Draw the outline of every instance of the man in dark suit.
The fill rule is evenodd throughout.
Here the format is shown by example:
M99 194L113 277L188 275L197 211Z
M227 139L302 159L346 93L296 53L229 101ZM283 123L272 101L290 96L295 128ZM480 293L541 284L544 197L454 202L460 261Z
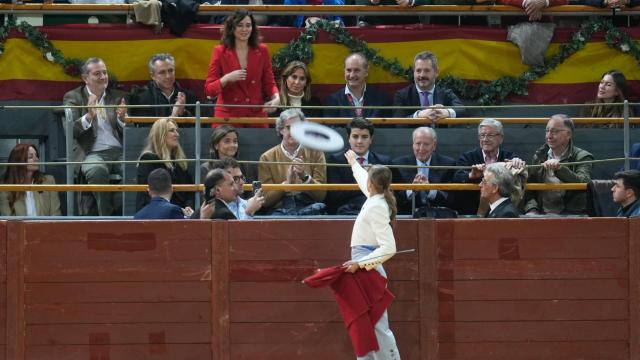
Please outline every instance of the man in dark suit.
M325 105L330 106L353 106L356 108L350 109L334 109L328 108L324 110L324 117L346 117L350 118L359 117L370 118L387 117L391 117L391 111L387 109L363 109L362 106L390 106L391 102L389 96L385 93L371 86L367 86L368 68L368 62L365 56L359 53L353 53L346 58L344 64L344 75L346 83L345 87L329 96L326 100Z
M81 68L82 78L85 84L66 93L63 99L64 105L79 106L87 106L82 108L76 107L70 108L74 121L73 126L74 148L71 161L84 161L80 168L88 184L108 184L111 174L121 175L121 165L116 163L106 164L94 163L104 161L122 161L122 138L126 107L110 108L99 107L109 105L125 105L125 92L108 88L109 80L106 66L102 59L96 58L88 58ZM119 198L120 193L106 192L94 192L100 217L114 215L114 209L118 209L122 202Z
M347 131L350 149L354 151L357 156L356 160L363 166L378 164L387 165L390 163L390 159L387 155L376 153L370 150L371 145L373 140L374 128L373 124L368 120L363 118L354 118L347 126ZM360 211L363 205L366 200L366 196L360 191L329 191L326 200L330 214L334 213L340 215L357 215ZM328 167L327 173L328 183L343 184L347 184L356 183L350 167L334 167ZM347 164L344 151L329 156L328 163Z
M213 219L232 220L237 219L233 212L229 208L227 204L235 200L237 195L237 189L232 175L224 169L217 168L210 171L207 175L204 181L205 193L205 201L199 209L195 211L191 217L193 219Z
M486 218L515 218L519 217L520 213L510 199L512 193L515 189L513 176L510 170L506 167L504 163L493 163L486 167L482 181L480 183L480 196L489 203L489 210L485 215Z
M184 219L187 214L178 206L169 202L173 194L171 176L167 170L163 168L159 168L152 171L148 177L148 192L151 198L150 202L135 214L134 219Z
M478 127L478 131L479 147L475 149L463 153L458 160L457 165L462 166L470 166L471 170L459 170L454 174L454 183L480 183L483 177L485 166L497 162L503 162L511 159L512 165L515 169L521 169L527 164L510 151L506 150L501 147L504 139L504 131L503 126L498 120L487 118L482 121ZM456 202L455 207L458 213L466 215L476 214L478 210L480 196L478 191L457 191Z
M165 53L152 55L148 63L151 80L146 86L134 89L131 94L130 99L130 104L135 105L175 105L171 107L133 108L130 111L133 116L179 117L182 116L194 116L195 112L193 107L186 108L184 104L194 104L198 100L192 90L182 88L175 78L175 73L176 67L174 58L171 54Z
M455 166L455 160L449 157L441 155L435 152L437 144L437 135L435 130L429 127L419 127L414 130L412 137L412 143L413 155L408 155L394 159L392 165L430 166ZM440 207L451 207L453 198L453 193L440 190L418 191L402 190L396 192L396 197L398 201L399 214L411 214L412 200L415 200L415 204L416 208L427 206ZM410 183L417 184L440 183L449 183L453 181L454 169L406 168L394 168L394 172L393 179L395 183Z
M428 51L424 51L417 54L414 59L414 83L398 91L395 95L393 103L394 106L413 106L423 108L418 110L410 109L394 109L393 113L393 117L402 117L423 118L434 126L442 119L461 117L464 115L464 108L458 108L454 109L449 107L456 106L463 106L463 104L452 90L435 85L439 73L437 59L435 55Z

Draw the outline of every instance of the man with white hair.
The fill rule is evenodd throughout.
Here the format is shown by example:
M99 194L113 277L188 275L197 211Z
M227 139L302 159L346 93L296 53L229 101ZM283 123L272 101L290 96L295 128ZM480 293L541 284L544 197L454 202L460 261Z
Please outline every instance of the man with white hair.
M455 160L435 152L437 145L437 132L431 127L418 127L412 133L412 146L413 154L397 158L392 161L392 165L431 166L455 166ZM441 190L418 191L405 190L396 192L399 214L411 214L411 204L414 199L416 208L428 206L451 207L453 203L453 193ZM407 168L394 168L393 183L400 183L426 184L433 183L449 183L453 181L454 169L438 169L407 167Z
M489 203L489 210L485 215L486 218L514 218L519 217L519 211L510 199L515 188L514 183L514 178L510 170L506 167L504 163L494 163L486 166L483 178L480 184L480 197Z
M305 148L291 135L291 126L295 123L305 120L304 114L298 109L289 109L282 112L276 122L276 130L282 142L268 150L260 156L260 163L258 169L259 180L264 184L321 184L326 183L326 165L302 165L302 163L325 164L325 157L323 152ZM265 191L263 208L270 209L270 215L316 215L324 213L326 206L322 203L326 194L326 190L302 191L291 191L278 190L274 191ZM283 162L291 164L270 164L270 162Z
M479 147L462 154L459 159L456 165L470 167L470 170L464 169L458 170L454 176L453 182L458 183L474 183L479 184L483 177L486 166L493 163L510 161L513 168L517 169L521 169L525 167L525 162L518 157L512 152L503 148L502 144L504 140L504 129L502 123L494 119L487 118L482 120L478 127L478 133ZM459 213L467 215L476 214L478 210L480 195L477 191L461 191L456 193L456 209Z

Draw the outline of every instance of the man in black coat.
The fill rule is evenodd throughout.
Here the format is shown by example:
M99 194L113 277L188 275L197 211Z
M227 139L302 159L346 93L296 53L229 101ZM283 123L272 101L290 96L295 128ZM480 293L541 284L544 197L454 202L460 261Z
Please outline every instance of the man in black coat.
M357 156L356 160L363 166L378 164L386 165L390 164L390 156L377 153L369 150L373 140L374 128L373 124L369 120L362 118L354 118L347 126L347 131L350 149L354 151ZM357 215L360 211L363 205L366 200L366 196L360 191L329 191L327 195L326 201L328 208L329 214L348 215ZM328 168L327 173L328 183L339 184L347 184L356 183L354 176L350 167L339 167L333 166ZM328 159L327 163L347 164L344 151L338 153L330 155Z
M130 105L175 105L171 106L142 108L131 108L129 111L132 116L171 117L190 116L194 116L195 110L191 107L184 106L187 104L194 104L197 100L195 95L191 90L183 88L175 79L175 61L172 55L165 53L152 55L148 63L148 67L152 81L143 87L133 89L130 96Z
M435 152L437 144L437 135L434 129L427 127L419 127L414 130L412 137L412 144L413 154L393 159L392 165L431 166L455 166L455 160L449 157L441 155ZM415 199L416 208L427 206L438 207L451 207L453 203L453 193L440 190L419 191L401 190L396 192L399 214L412 214L412 200ZM426 184L431 183L449 183L453 181L454 169L407 168L394 168L393 183L400 183Z
M525 166L525 162L516 156L513 152L506 150L501 147L504 139L504 130L502 125L498 120L487 118L482 121L478 127L478 131L479 147L475 149L463 153L458 160L457 165L462 166L470 166L471 170L459 170L455 173L453 181L456 183L480 183L483 177L483 173L486 165L507 160L511 160L513 168L519 169ZM456 202L455 207L459 214L470 215L476 214L478 210L480 194L476 191L457 191Z
M227 204L235 200L237 195L237 190L234 179L230 173L222 169L217 168L210 171L207 175L204 182L206 200L199 209L195 211L191 217L193 219L210 219L233 220L237 219L233 212L229 208Z
M516 207L512 202L510 198L515 189L514 184L514 178L510 170L506 167L504 163L495 163L487 166L484 172L484 176L480 184L480 196L489 203L489 210L485 215L486 218L515 218L519 217L520 213Z
M345 87L330 95L325 102L325 106L353 106L356 108L334 109L328 108L324 110L324 117L346 117L351 118L358 117L371 118L390 117L392 112L388 109L363 109L362 106L391 106L391 100L387 94L371 86L367 86L368 68L368 62L365 56L359 53L353 53L346 58L344 64L344 75L346 83Z
M437 59L435 55L428 51L424 51L417 54L414 59L414 83L398 91L395 95L393 103L394 106L412 106L423 108L418 110L412 109L394 109L393 113L393 117L402 117L423 118L435 126L441 120L447 118L454 118L464 116L464 108L458 108L454 109L449 107L456 106L463 106L463 104L452 90L435 85L439 73Z

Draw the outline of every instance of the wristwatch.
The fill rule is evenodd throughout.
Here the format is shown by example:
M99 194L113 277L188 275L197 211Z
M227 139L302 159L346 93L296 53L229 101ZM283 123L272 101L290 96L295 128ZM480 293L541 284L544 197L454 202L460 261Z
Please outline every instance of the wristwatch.
M302 179L303 183L305 183L309 182L310 178L311 180L311 175L307 174L305 174L305 175Z

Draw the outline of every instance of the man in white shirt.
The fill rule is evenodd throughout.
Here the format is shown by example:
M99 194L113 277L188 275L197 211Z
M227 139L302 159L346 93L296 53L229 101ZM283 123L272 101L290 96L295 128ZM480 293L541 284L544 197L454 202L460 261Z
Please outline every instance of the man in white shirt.
M227 202L227 206L237 219L242 220L252 219L256 212L260 210L264 202L264 197L260 188L252 197L247 200L244 199L240 196L244 193L243 186L246 180L242 172L239 163L233 158L229 157L225 157L219 161L214 162L212 169L223 169L231 175L234 181L235 191L236 195L234 200Z
M96 58L89 58L81 67L82 79L85 84L66 93L63 100L64 105L79 106L87 106L82 108L71 108L74 120L73 129L73 136L76 143L71 160L88 162L117 161L122 160L122 135L126 113L124 92L108 88L109 80L106 66L102 59ZM121 176L121 164L83 164L80 168L88 184L109 184L110 174L117 174ZM119 215L113 211L121 207L121 193L105 192L94 192L100 216ZM124 106L107 108L99 106L119 105Z
M514 178L510 170L506 167L504 163L493 163L486 167L482 181L480 183L480 196L489 203L490 209L484 216L488 218L514 218L519 217L519 212L510 199L511 195L515 191L514 182Z

